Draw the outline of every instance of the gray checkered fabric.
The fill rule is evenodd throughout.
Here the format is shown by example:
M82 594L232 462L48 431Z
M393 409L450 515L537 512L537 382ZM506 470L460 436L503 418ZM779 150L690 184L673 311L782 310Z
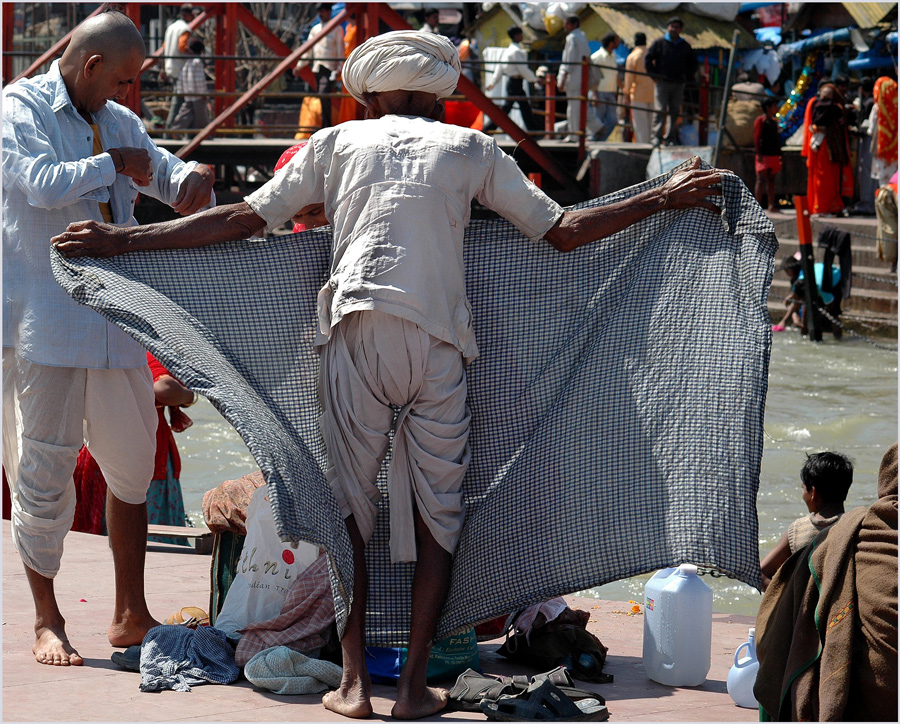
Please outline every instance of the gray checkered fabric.
M505 220L473 222L466 234L465 255L468 287L481 355L468 371L473 460L464 483L468 515L455 558L449 598L440 620L439 635L553 597L684 562L715 568L750 585L760 586L756 497L763 444L763 420L771 337L766 302L777 244L772 225L742 182L727 176L721 216L701 210L661 212L603 241L563 255L544 243L532 244ZM325 230L260 241L248 240L199 249L131 254L109 259L52 260L58 280L77 301L91 306L135 337L185 384L209 398L243 438L266 476L279 532L286 538L307 540L329 551L338 624L343 629L352 577L352 549L337 506L323 475L324 451L318 427L315 299L329 271L330 232ZM368 640L373 645L400 645L407 641L412 564L390 564L386 489L379 521L367 553L370 569ZM663 177L587 203L600 206L662 183Z

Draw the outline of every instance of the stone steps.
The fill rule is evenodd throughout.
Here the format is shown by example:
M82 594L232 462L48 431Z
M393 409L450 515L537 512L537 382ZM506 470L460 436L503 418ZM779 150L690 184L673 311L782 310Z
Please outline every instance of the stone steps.
M852 296L842 302L843 320L851 324L855 322L878 327L889 333L896 334L898 323L897 284L897 274L890 272L888 265L878 259L876 245L877 221L874 217L827 218L813 217L811 222L815 261L822 261L825 252L816 245L821 232L828 225L847 231L851 234L851 254L853 266ZM790 285L785 274L777 270L781 260L796 253L799 248L795 211L789 209L782 213L768 214L774 225L779 244L776 261L776 270L768 300L768 306L773 318L780 318L784 312L783 300L789 292Z
M893 316L895 326L898 312L896 291L892 292L868 289L859 289L854 285L850 298L842 300L841 307L845 313L854 312L854 313L875 312L881 315ZM790 284L786 278L780 279L776 277L773 281L768 300L770 308L773 304L783 309L783 301L790 291Z

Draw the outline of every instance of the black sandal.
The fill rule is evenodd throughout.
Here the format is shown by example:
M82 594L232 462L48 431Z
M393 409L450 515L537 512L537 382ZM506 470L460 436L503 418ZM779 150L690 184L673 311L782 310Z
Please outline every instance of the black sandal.
M607 708L597 697L574 700L565 694L548 679L533 682L526 691L515 696L504 696L495 701L484 700L481 705L481 710L489 719L499 721L606 721L610 716Z
M505 676L485 674L481 674L472 669L468 669L460 675L449 693L448 708L452 710L480 711L481 702L488 700L494 701L503 696L516 694L525 691L529 684L528 678L524 676Z

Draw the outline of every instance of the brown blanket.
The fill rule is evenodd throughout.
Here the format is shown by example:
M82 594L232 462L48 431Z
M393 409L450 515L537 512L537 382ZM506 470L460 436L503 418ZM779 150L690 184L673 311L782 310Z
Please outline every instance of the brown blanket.
M765 721L897 720L897 626L898 620L897 555L897 444L884 456L879 477L879 500L868 509L861 507L848 512L835 525L821 532L809 546L791 556L776 574L763 599L757 618L757 649L760 667L754 692L761 707L760 718Z

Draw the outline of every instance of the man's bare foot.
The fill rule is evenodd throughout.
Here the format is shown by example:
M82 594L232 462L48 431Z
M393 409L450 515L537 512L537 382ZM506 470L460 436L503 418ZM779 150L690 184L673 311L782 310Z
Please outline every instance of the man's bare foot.
M58 666L83 666L83 659L69 642L63 629L55 630L51 628L42 628L37 630L33 651L36 661L42 664Z
M398 698L391 712L393 718L407 720L420 719L434 714L444 709L447 705L449 697L448 690L437 687L425 687L424 693L414 698L409 691L402 691L398 686Z
M110 644L115 647L125 647L141 644L145 635L151 628L162 625L148 614L142 618L124 617L119 620L114 619L108 629L108 639Z
M356 679L346 686L344 681L339 689L327 692L323 697L322 702L326 709L350 718L362 719L369 718L373 712L370 697L370 687L361 679Z

